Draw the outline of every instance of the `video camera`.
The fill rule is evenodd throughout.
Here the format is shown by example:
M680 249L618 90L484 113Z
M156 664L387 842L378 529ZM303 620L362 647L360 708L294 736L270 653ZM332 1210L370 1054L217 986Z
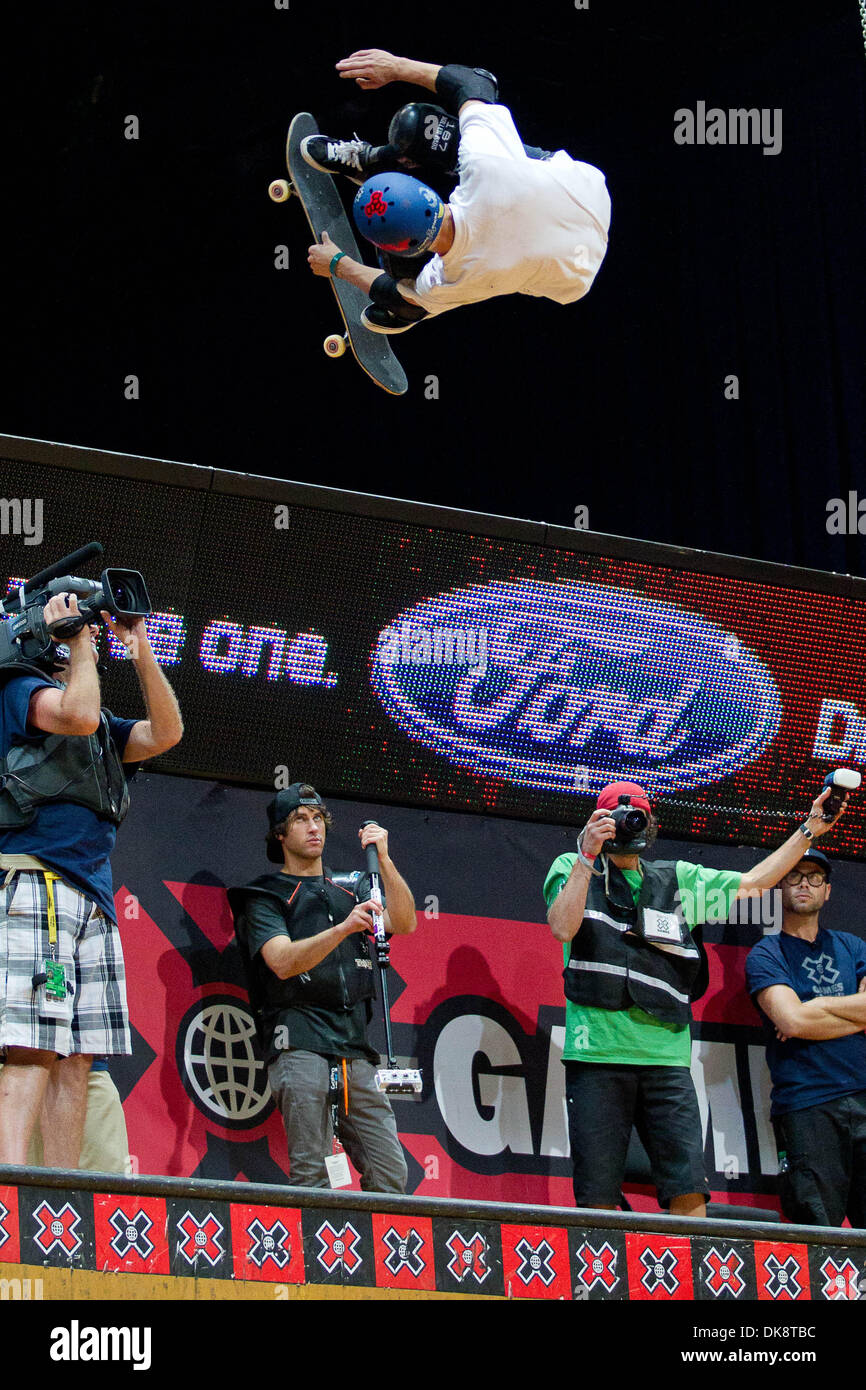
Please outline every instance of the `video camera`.
M99 581L78 577L71 571L104 554L102 544L93 542L41 571L0 602L0 640L0 677L8 668L33 669L43 673L52 671L62 658L55 639L63 640L73 636L90 623L101 622L102 610L121 620L148 616L152 610L144 579L138 571L113 568L104 570ZM78 599L78 612L47 625L44 620L43 609L50 599L59 593L74 593Z

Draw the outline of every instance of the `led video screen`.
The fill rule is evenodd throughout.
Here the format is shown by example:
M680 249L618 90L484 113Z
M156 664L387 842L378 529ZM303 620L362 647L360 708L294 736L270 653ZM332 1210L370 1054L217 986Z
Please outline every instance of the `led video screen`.
M2 499L40 499L43 537L5 526L6 584L28 576L90 540L102 541L105 565L141 570L155 608L147 629L182 705L186 731L182 743L154 764L159 770L257 785L308 779L326 794L570 824L582 824L601 785L619 776L641 782L654 798L666 837L775 844L801 822L829 769L866 762L866 585L858 580L733 561L494 518L462 518L429 508L175 465L111 459L42 445L36 462L8 456L0 465ZM142 711L136 681L120 646L102 635L104 704L125 716ZM863 857L866 795L831 835L834 852Z

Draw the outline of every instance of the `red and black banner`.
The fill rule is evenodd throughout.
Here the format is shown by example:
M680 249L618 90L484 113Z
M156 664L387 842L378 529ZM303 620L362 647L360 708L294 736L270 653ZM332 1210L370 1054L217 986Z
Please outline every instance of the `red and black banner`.
M785 1227L777 1240L684 1235L644 1230L636 1216L633 1228L588 1227L570 1221L562 1209L552 1209L548 1223L538 1224L538 1210L511 1208L492 1219L466 1203L441 1203L441 1213L420 1201L415 1212L405 1200L400 1209L376 1210L376 1203L332 1205L324 1195L305 1194L304 1206L241 1202L236 1185L216 1195L212 1184L192 1181L182 1197L171 1186L142 1180L115 1192L49 1185L0 1188L0 1272L22 1267L266 1284L263 1296L288 1296L290 1286L372 1289L431 1295L438 1293L530 1300L662 1303L706 1303L720 1309L738 1302L763 1302L781 1309L793 1302L858 1302L866 1285L866 1261L863 1246L790 1240Z

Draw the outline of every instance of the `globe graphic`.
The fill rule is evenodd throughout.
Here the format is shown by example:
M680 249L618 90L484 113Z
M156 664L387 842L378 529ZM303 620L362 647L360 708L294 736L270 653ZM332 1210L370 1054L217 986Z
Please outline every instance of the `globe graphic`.
M204 1113L225 1123L243 1126L255 1123L271 1102L271 1093L264 1065L257 1054L255 1024L249 1012L236 1000L221 998L202 1002L190 1019L183 1038L183 1063L191 1093Z

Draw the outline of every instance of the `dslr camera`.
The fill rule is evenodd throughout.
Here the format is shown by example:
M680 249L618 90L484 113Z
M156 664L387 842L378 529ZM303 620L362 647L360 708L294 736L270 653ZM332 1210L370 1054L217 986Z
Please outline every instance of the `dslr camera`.
M643 809L633 806L629 795L625 794L619 796L617 805L609 813L616 826L615 837L605 842L603 852L608 853L637 852L648 847L649 842L650 818Z

